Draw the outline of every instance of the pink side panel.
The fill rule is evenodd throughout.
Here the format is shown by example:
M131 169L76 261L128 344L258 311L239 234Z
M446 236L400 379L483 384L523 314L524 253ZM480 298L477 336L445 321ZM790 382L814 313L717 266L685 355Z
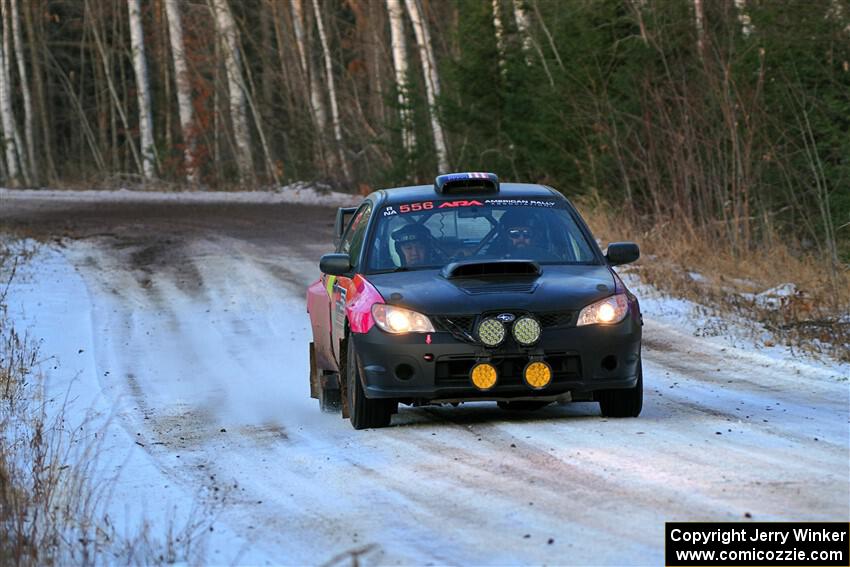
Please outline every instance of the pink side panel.
M306 298L307 302L307 310L311 315L317 311L318 302L322 301L322 297L327 298L327 293L324 288L323 282L321 278L318 279L307 288L307 294Z
M384 299L372 284L362 276L358 274L352 279L347 291L347 299L346 312L350 328L353 333L368 333L374 324L374 320L371 313L371 307L376 303L384 303Z
M310 316L313 339L319 369L326 370L335 370L337 365L333 359L331 347L330 310L329 298L322 277L309 286L307 290L307 310Z

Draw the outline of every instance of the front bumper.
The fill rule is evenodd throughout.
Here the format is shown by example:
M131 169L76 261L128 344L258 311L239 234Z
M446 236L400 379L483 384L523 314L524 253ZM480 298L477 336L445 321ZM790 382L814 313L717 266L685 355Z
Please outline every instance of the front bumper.
M539 343L532 348L520 348L510 340L496 349L489 349L462 341L447 332L430 333L430 344L426 342L427 334L390 335L375 326L366 334L351 334L357 352L366 395L370 398L394 398L424 402L437 401L543 399L568 399L585 395L595 390L633 387L637 380L637 369L640 356L641 324L639 311L635 310L621 322L608 326L599 325L545 329ZM553 369L553 378L547 387L536 391L525 384L521 373L532 356L542 357ZM486 391L479 390L472 385L469 376L472 365L486 358L497 367L498 375L496 386Z

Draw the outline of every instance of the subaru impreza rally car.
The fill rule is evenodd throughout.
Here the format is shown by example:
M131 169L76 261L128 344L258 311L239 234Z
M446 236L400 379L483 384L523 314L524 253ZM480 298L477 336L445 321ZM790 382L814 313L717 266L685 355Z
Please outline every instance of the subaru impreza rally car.
M501 183L493 173L458 173L438 176L435 184L382 190L369 194L359 207L339 209L336 220L336 251L320 258L321 278L308 287L307 302L314 337L310 345L311 393L326 411L340 409L356 429L388 426L400 403L415 405L492 401L507 409L535 409L553 402L598 401L603 416L636 417L642 408L641 317L638 302L611 267L635 261L640 255L635 243L612 243L604 255L577 211L561 193L540 184Z

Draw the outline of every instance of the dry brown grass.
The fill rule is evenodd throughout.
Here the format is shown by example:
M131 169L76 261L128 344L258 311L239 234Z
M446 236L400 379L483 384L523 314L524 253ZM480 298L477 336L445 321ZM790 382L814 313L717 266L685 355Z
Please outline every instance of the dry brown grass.
M0 565L91 565L119 563L144 565L180 562L203 563L205 534L210 526L212 509L195 509L184 525L151 526L144 521L135 533L120 534L108 514L107 507L114 479L103 479L99 464L102 450L103 430L89 431L89 424L66 424L66 401L54 402L44 397L45 379L38 369L41 356L37 342L26 333L18 332L8 314L5 300L19 261L28 254L19 247L11 249L0 242Z
M732 247L719 236L687 227L681 223L667 222L653 223L616 211L605 203L587 201L576 204L603 246L610 242L629 240L637 242L641 248L641 259L634 267L643 281L672 296L688 299L715 310L720 314L733 313L754 323L754 329L765 329L771 336L767 343L783 344L814 353L823 353L850 362L850 273L847 266L841 266L833 273L824 261L812 254L802 253L799 246L774 234L763 235L761 247L743 254L733 254ZM794 290L791 294L772 296L768 291L781 285Z

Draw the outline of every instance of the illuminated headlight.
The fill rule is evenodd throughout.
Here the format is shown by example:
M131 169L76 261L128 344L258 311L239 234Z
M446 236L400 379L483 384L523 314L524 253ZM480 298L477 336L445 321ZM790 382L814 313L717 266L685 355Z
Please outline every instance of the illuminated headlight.
M628 301L625 294L617 294L596 302L585 307L581 311L578 318L577 326L597 324L613 324L618 323L623 320L628 313Z
M426 333L435 332L434 328L427 316L414 311L386 304L374 304L371 311L375 322L379 328L386 332L395 334L414 333Z
M513 325L512 332L514 338L521 346L528 346L537 342L540 338L542 331L540 323L532 317L528 316L520 316Z
M480 322L478 326L477 333L479 339L485 346L492 347L498 346L504 341L506 334L505 326L502 322L494 318L489 318Z

